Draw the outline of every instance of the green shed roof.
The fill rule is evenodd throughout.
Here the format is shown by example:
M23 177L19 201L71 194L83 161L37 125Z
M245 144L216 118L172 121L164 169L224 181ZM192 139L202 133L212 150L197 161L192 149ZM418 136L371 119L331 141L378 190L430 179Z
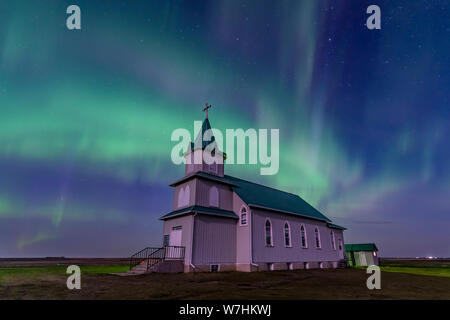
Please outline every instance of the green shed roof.
M272 188L248 181L225 175L226 179L237 187L232 187L235 192L243 201L249 205L259 206L268 209L272 209L278 211L286 212L330 222L331 220L329 219L297 195Z
M187 214L194 212L205 214L220 216L229 218L233 218L238 219L238 216L232 211L215 208L199 206L192 206L184 208L178 210L172 211L168 213L160 218L161 220L165 220L169 218L172 218L176 216Z
M378 249L374 243L365 243L363 244L345 244L345 250L348 251L378 251Z

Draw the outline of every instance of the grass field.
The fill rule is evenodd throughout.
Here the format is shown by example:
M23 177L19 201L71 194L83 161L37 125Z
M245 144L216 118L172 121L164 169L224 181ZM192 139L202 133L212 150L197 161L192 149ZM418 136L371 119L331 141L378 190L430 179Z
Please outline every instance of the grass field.
M67 275L66 270L67 266L55 265L33 266L14 266L0 267L0 299L450 299L450 281L447 264L440 265L436 262L386 261L382 261L381 290L367 290L366 285L367 274L365 270L350 268L346 269L304 270L245 273L229 272L223 273L169 274L149 274L137 276L123 277L109 274L127 270L129 265L121 264L80 265L82 273L81 290L68 290L66 286Z
M412 274L429 276L450 277L450 260L381 260L381 270L387 272L396 272Z

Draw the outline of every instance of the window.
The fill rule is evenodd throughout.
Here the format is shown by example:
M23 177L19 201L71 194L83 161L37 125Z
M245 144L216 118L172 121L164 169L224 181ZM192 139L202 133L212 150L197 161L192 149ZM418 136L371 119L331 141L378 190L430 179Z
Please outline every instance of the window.
M330 236L331 246L333 250L336 250L335 238L334 233L331 229L330 234Z
M219 265L217 264L213 264L211 265L210 266L210 272L218 272L219 270Z
M304 225L301 225L300 231L301 233L301 245L303 248L307 248L307 243L305 227Z
M210 188L209 195L210 206L219 207L219 193L217 187L214 186Z
M266 246L271 246L273 245L272 240L272 232L271 223L269 219L267 219L265 225L265 232L266 242Z
M188 206L190 201L190 189L188 184L185 188L180 188L178 194L178 207L181 207Z
M304 262L304 269L309 269L309 263L308 262Z
M315 227L315 236L316 248L321 248L321 247L320 235L318 227Z
M322 269L324 268L324 266L323 262L320 262L319 264L319 268Z
M343 248L342 247L342 240L340 239L338 241L339 245L339 249L341 252Z
M294 268L293 267L293 263L287 263L287 269L289 270L293 270Z
M291 246L291 242L290 227L288 223L289 222L285 222L284 229L284 233L285 245L286 247L290 247Z
M163 247L165 247L169 246L169 235L164 235L163 238Z
M241 226L246 225L247 225L247 210L245 206L244 205L241 209L240 218L240 224Z
M274 269L274 264L272 263L267 263L267 266L268 270L273 271Z
M375 257L377 256L377 255L375 251L373 253L374 258Z

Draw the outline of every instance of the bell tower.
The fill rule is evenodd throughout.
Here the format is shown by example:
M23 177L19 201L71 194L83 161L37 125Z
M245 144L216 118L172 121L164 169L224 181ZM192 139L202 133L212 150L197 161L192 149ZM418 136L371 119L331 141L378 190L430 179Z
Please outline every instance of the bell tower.
M202 109L205 113L205 119L203 122L202 127L194 142L191 142L189 150L184 155L186 159L185 174L186 176L198 172L202 172L222 177L224 176L224 162L226 158L226 154L220 151L216 142L208 117L208 110L212 106L206 103L206 107Z

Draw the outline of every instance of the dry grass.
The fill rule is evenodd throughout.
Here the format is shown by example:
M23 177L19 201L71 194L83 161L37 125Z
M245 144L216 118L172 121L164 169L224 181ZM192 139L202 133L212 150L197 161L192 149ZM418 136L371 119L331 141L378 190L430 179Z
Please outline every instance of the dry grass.
M102 273L124 269L123 265L107 266L102 272L103 266L82 266L82 289L70 291L66 287L65 267L43 267L31 269L20 267L6 273L4 268L0 268L0 299L226 299L393 299L450 299L450 278L389 272L382 272L381 282L382 290L371 291L366 288L367 273L362 269L308 270L244 273L231 272L227 273L167 274L148 274L139 276L123 277Z

